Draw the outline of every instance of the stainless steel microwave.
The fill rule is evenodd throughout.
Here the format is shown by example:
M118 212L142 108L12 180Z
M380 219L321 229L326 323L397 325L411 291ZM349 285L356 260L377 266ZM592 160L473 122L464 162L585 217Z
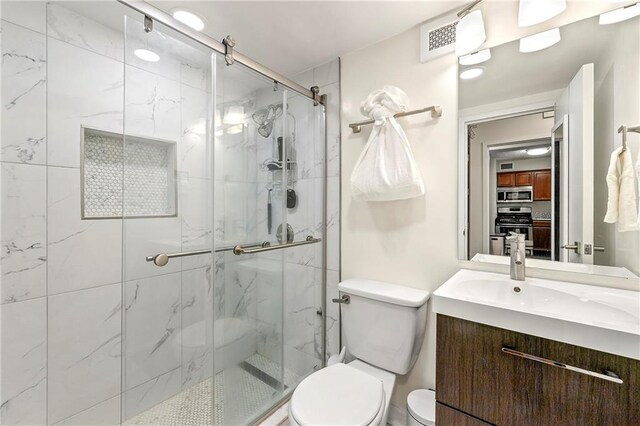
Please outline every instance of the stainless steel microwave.
M498 188L497 191L497 203L524 203L533 201L533 186L520 186L522 187Z

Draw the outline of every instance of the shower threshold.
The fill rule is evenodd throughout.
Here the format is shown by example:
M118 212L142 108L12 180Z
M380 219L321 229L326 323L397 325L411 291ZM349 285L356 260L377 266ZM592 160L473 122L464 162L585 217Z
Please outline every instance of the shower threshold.
M215 379L215 402L212 393L212 378L207 379L183 391L124 422L124 425L208 426L212 424L212 407L217 425L244 424L259 416L269 408L300 380L301 376L285 369L284 386L279 379L280 365L273 361L259 354L255 354L238 364L217 373Z

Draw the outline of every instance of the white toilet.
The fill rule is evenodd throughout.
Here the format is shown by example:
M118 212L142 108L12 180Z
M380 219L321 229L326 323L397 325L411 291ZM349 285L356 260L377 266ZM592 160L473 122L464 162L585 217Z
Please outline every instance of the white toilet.
M292 425L386 425L391 396L394 389L397 374L404 375L411 369L418 355L423 339L426 321L428 292L421 290L375 281L360 279L349 279L338 284L341 295L349 297L349 303L342 304L342 330L349 357L354 360L347 364L335 364L311 374L301 382L293 393L289 405L289 420Z

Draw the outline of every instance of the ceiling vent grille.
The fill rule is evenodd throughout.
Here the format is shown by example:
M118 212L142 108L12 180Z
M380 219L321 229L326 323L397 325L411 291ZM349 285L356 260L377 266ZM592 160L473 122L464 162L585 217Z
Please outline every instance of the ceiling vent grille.
M511 163L504 163L500 164L500 170L511 170L514 168L514 164L510 162Z
M421 62L426 62L454 51L455 47L455 31L458 20L456 15L452 14L428 22L422 25L420 29L420 35L421 39L420 48L420 58Z

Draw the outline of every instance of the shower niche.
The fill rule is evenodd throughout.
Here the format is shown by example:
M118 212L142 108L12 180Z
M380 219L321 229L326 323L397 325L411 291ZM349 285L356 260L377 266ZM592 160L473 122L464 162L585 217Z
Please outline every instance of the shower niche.
M82 219L172 217L177 216L176 142L120 134L82 126L81 143L81 209Z

